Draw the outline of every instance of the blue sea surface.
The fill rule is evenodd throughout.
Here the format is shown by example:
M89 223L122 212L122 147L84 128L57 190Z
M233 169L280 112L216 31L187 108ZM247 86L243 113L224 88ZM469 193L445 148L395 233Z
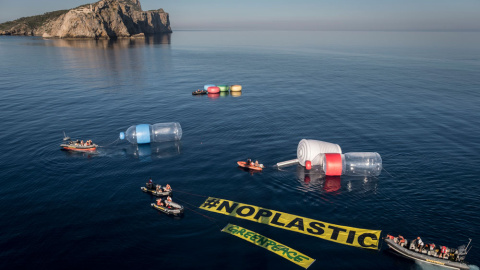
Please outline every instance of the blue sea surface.
M456 247L472 239L473 247L467 257L468 264L479 265L480 217L480 32L346 32L176 31L170 35L112 41L43 39L35 37L0 37L0 269L302 269L278 255L220 231L229 222L266 236L316 259L309 269L429 269L438 267L415 263L392 254L383 244L378 251L357 248L270 226L198 209L208 195L340 225L378 230L412 239L420 235L425 242ZM379 177L353 177L329 178L297 166L278 169L273 166L278 162L295 158L298 142L305 137L339 144L344 152L378 152L382 157L384 169ZM137 146L117 139L120 132L138 123L179 122L184 130L181 141ZM171 218L150 207L155 198L140 191L149 177L161 184L170 184L174 190L173 199L186 207L183 218ZM72 153L59 150L64 133L75 138L90 139L101 146L96 153ZM240 84L244 88L240 95L191 96L191 92L205 84ZM267 166L261 173L251 173L238 168L236 162L249 158L256 159Z

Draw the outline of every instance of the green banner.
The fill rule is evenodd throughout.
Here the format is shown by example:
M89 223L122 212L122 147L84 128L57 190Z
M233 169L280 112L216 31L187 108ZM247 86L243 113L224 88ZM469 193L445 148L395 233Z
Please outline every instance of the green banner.
M291 248L281 244L271 239L239 226L231 224L226 225L221 231L231 234L256 245L264 248L306 269L315 261L315 260Z

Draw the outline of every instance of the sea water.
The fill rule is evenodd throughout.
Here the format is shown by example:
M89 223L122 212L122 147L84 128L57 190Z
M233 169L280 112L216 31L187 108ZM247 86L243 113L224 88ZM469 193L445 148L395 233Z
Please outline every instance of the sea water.
M480 152L480 34L476 32L308 32L176 31L170 35L118 41L68 40L46 40L34 37L0 37L0 214L0 269L38 268L43 269L299 269L296 265L268 251L219 231L229 222L264 235L316 259L310 269L409 269L422 267L386 251L384 244L379 251L361 249L290 231L198 209L208 196L232 200L339 225L380 230L384 233L401 234L409 240L420 235L425 242L456 247L472 238L473 249L466 259L473 264L480 264L476 242L480 239L479 174ZM297 144L303 138L321 140L339 144L344 152L378 152L382 157L384 169L379 177L346 177L331 179L295 166L278 170L272 166L278 162L295 158ZM116 140L119 132L137 123L180 122L183 130L182 141L149 145L134 145ZM155 199L139 190L149 177L161 184L170 184L174 190L174 200L186 206L184 218L171 218L149 207ZM72 138L89 139L101 146L96 153L72 153L59 150L64 132ZM242 95L191 96L192 92L206 84L242 84ZM267 167L260 173L251 173L238 168L236 160L256 159Z

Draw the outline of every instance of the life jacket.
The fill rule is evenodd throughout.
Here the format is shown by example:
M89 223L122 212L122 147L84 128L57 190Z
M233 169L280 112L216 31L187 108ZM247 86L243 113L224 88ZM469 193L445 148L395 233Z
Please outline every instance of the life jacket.
M442 246L441 252L445 254L447 251L447 250L446 246Z

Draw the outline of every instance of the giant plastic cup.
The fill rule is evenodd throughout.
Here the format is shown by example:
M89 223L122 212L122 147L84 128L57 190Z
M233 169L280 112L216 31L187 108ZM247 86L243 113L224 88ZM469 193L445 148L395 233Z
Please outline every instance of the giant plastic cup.
M141 124L129 127L125 133L120 131L120 139L127 139L130 143L135 144L144 144L154 142L158 142L173 141L180 140L182 136L182 128L178 122L171 122L167 123L160 123L151 125L147 124Z
M351 152L343 154L335 153L329 153L323 154L323 170L327 176L337 176L341 175L354 176L377 176L381 174L382 168L382 161L381 157L378 153L374 152Z

